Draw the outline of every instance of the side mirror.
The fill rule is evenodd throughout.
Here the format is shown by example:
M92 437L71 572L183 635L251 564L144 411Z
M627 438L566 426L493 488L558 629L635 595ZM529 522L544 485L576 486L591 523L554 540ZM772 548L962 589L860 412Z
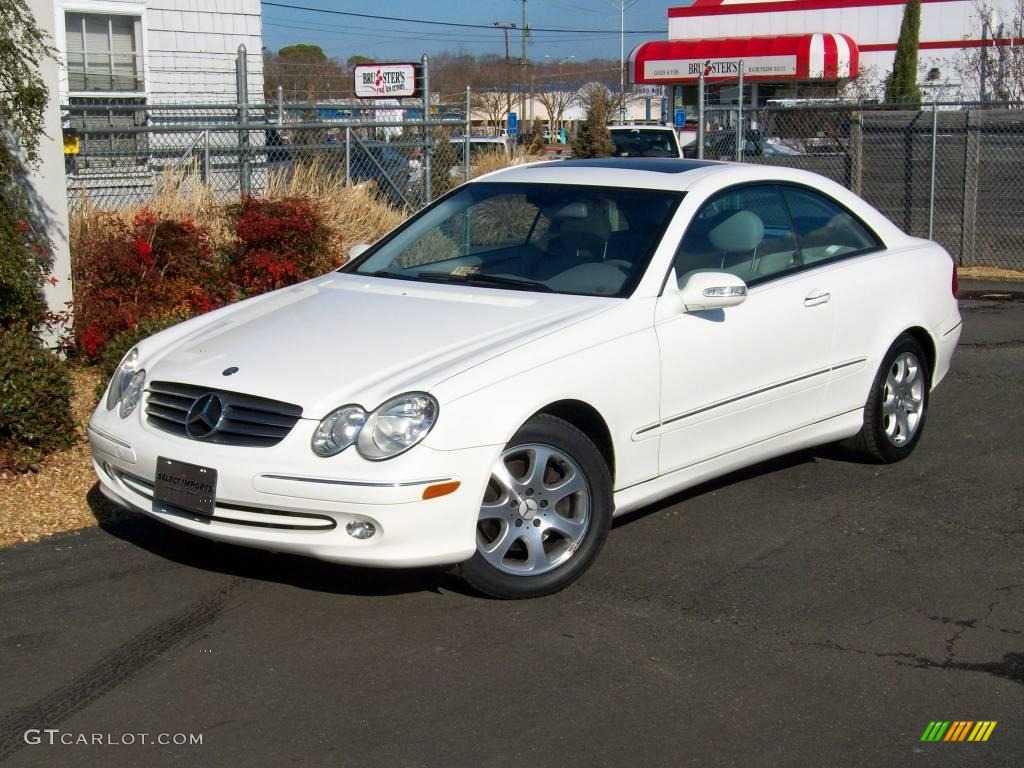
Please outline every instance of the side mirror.
M348 251L348 258L351 260L358 257L371 247L366 243L359 243L350 247Z
M690 312L717 309L735 306L743 302L747 296L747 287L744 281L736 275L725 272L699 272L691 275L679 292L685 311Z

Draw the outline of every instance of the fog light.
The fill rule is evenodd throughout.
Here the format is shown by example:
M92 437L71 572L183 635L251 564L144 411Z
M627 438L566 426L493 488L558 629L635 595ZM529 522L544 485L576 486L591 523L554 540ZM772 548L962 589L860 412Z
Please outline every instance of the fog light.
M375 525L368 521L353 521L346 524L346 532L351 536L357 539L363 540L371 538L375 534L376 530Z

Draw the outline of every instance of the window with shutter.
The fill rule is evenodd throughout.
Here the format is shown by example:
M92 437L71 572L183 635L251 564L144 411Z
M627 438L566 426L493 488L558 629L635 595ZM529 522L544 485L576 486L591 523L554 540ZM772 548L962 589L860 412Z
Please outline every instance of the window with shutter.
M65 15L69 93L110 92L140 92L144 90L141 60L141 21L139 17L127 15L74 13L70 12Z

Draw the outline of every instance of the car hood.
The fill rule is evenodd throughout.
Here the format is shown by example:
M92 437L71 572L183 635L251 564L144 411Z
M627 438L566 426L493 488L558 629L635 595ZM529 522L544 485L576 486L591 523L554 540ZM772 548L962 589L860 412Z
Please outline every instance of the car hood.
M171 381L247 393L302 405L304 418L320 418L336 406L353 403L372 409L392 395L415 390L429 391L436 384L472 366L615 306L621 300L424 283L336 273L249 301L175 339L144 360L150 381ZM223 374L230 367L239 369L228 377Z

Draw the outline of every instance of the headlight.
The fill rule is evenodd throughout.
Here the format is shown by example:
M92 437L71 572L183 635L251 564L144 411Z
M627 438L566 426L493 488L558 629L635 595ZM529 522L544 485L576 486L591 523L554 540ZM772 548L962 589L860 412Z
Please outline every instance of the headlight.
M136 347L127 353L118 366L109 384L106 402L107 409L112 411L125 393L134 376L138 362L138 351Z
M145 369L136 372L131 379L121 399L119 410L119 414L121 418L126 418L132 413L142 396L146 375Z
M356 405L348 405L337 409L328 414L319 424L313 436L311 445L312 449L318 456L325 457L336 455L354 443L367 419L367 414L362 408Z
M312 451L320 457L334 456L354 444L360 455L367 459L377 461L394 457L409 449L426 437L436 421L439 409L437 401L427 393L408 393L388 400L369 414L358 405L347 405L334 410L319 423L311 442Z
M357 449L361 456L370 460L383 460L399 455L425 438L436 421L439 409L437 401L427 393L408 393L388 400L371 413L357 438Z

